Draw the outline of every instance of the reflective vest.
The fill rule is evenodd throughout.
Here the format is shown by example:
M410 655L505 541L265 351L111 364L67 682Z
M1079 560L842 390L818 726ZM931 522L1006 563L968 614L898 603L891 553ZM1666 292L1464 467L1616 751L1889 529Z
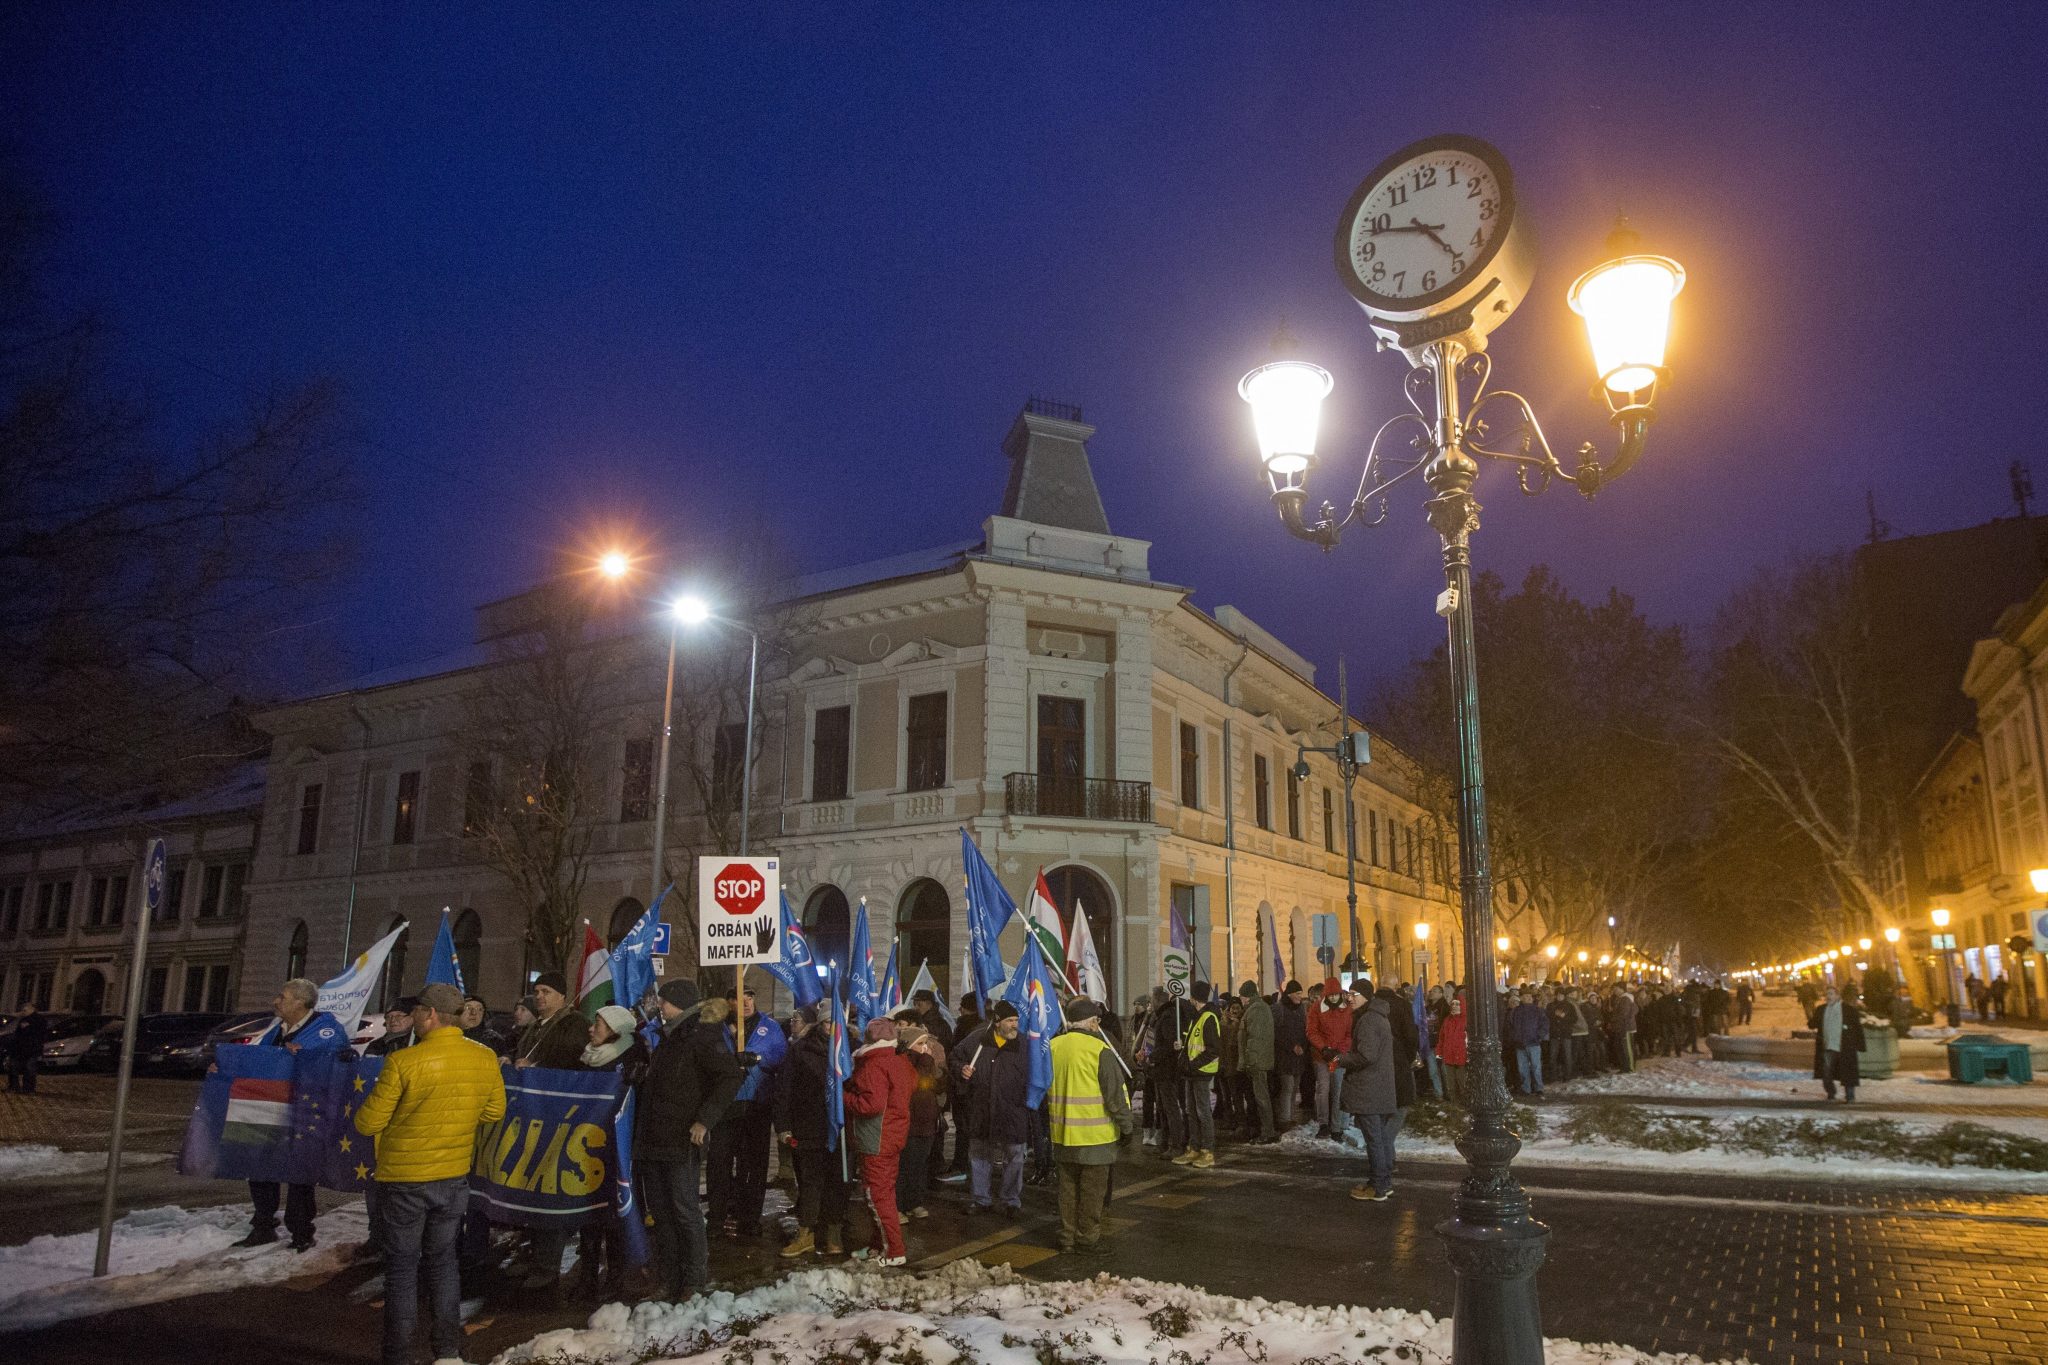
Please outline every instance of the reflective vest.
M1213 1049L1204 1035L1204 1021L1215 1021L1215 1015L1206 1008L1198 1011L1186 1035L1184 1052L1187 1059L1188 1070L1192 1073L1212 1075L1217 1072L1221 1053Z
M1076 1029L1056 1036L1051 1043L1053 1074L1046 1102L1051 1139L1055 1145L1072 1147L1114 1144L1119 1134L1101 1095L1099 1062L1107 1043L1100 1037L1088 1031Z

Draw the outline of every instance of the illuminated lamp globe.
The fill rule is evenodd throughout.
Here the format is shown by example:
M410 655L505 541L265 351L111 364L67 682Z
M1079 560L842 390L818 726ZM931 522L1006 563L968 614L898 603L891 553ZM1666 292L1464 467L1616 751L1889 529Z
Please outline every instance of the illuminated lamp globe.
M1675 261L1656 255L1630 255L1611 260L1580 276L1567 293L1570 307L1584 319L1599 381L1612 394L1625 396L1652 389L1663 369L1674 300L1684 286L1685 272Z
M1241 397L1251 406L1259 454L1274 493L1304 490L1307 471L1314 465L1322 402L1334 387L1330 373L1315 364L1294 360L1280 360L1258 367L1245 376L1238 387Z

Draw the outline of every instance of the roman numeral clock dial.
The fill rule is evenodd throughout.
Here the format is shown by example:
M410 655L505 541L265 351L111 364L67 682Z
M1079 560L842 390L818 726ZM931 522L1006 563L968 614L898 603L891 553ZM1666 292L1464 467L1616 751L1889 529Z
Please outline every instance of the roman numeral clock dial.
M1348 290L1373 318L1376 331L1404 349L1461 333L1479 350L1484 336L1517 306L1533 273L1533 258L1519 229L1511 171L1498 151L1477 139L1453 135L1427 139L1393 154L1354 192L1337 230L1335 262Z

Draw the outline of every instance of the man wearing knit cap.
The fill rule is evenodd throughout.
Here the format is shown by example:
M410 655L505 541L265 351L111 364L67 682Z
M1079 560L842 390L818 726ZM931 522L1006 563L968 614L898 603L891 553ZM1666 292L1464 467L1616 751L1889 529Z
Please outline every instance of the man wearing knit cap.
M1272 1109L1270 1080L1275 1062L1275 1031L1273 1011L1252 981L1246 980L1238 990L1243 1003L1239 1063L1249 1088L1256 1118L1256 1133L1252 1115L1245 1115L1246 1137L1266 1145L1276 1141Z
M1101 1035L1101 1007L1092 1000L1077 997L1065 1007L1067 1027L1051 1044L1053 1077L1046 1101L1058 1179L1061 1251L1097 1251L1110 1176L1121 1143L1137 1131L1127 1094L1127 1074L1120 1057Z
M969 1154L971 1212L982 1213L992 1209L992 1182L1000 1171L1003 1212L1012 1216L1020 1212L1029 1128L1029 1063L1024 1045L1018 1041L1019 1019L1016 1007L1005 1000L993 1006L989 1023L963 1038L949 1058L964 1089Z
M703 1291L709 1286L707 1235L699 1192L705 1141L741 1085L741 1070L721 1031L732 1010L724 998L700 1002L695 982L677 977L663 983L659 993L663 1030L640 1090L634 1126L636 1174L644 1204L654 1221L656 1256L667 1296L673 1302Z

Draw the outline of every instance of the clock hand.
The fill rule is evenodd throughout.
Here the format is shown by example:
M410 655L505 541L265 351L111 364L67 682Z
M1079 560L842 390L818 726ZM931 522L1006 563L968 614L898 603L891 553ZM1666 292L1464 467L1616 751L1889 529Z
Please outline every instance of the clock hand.
M1439 235L1438 231L1443 225L1434 226L1422 224L1418 218L1412 218L1413 230L1421 232L1428 236L1455 259L1460 254L1453 248Z

